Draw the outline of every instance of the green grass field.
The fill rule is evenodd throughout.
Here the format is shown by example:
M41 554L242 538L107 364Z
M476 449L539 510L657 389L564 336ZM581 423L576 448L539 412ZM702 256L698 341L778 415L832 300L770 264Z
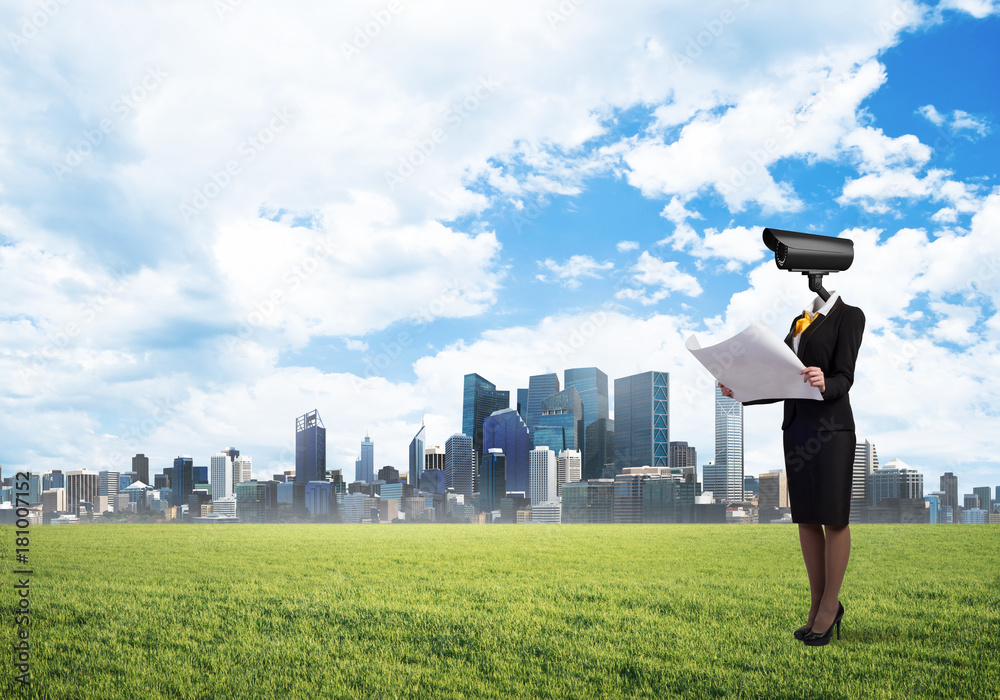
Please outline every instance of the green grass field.
M841 638L824 647L808 648L791 637L808 613L808 587L794 526L768 525L130 525L35 527L31 529L32 687L27 693L13 680L14 530L2 527L3 697L74 698L607 698L630 697L669 698L1000 698L1000 526L852 525L853 551L841 597L846 608Z

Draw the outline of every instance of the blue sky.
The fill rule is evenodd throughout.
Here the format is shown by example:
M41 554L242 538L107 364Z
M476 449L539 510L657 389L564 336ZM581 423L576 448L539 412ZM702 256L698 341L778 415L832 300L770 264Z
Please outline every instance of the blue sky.
M996 346L1000 336L1000 191L997 180L1000 8L988 1L800 3L509 2L495 7L452 2L301 3L286 7L192 1L149 10L118 1L54 6L14 1L1 8L0 81L0 369L0 464L11 469L121 468L143 451L157 472L182 453L202 464L229 444L252 456L257 477L292 467L295 417L316 407L327 425L329 465L350 477L365 433L376 442L376 464L405 467L407 442L425 419L431 444L441 444L461 426L461 377L474 370L514 393L534 374L596 364L613 378L651 369L671 374L671 438L695 444L702 465L714 457L712 383L682 345L687 337L724 338L759 318L779 333L811 298L804 278L777 270L759 239L764 226L850 237L856 243L855 265L825 283L865 311L868 323L852 395L860 438L873 441L883 462L896 457L925 473L925 491L936 490L943 471L958 472L962 491L1000 484ZM746 411L746 473L782 467L779 406L761 406Z

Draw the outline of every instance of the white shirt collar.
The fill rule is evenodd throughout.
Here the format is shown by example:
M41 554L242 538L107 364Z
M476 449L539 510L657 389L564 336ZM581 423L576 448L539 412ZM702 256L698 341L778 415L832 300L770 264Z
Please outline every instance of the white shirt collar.
M819 313L827 317L835 302L839 299L839 292L834 291L830 293L830 296L828 300L824 302L821 296L816 296L809 308L805 309L811 313Z

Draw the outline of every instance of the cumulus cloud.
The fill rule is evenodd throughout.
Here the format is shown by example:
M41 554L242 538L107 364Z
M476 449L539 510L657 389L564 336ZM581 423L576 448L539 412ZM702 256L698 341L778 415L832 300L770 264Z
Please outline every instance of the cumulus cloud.
M702 288L695 277L680 270L677 261L664 261L644 251L635 265L631 266L632 281L641 286L619 290L616 294L617 299L638 301L644 305L651 305L663 300L672 293L677 292L690 296L696 296L702 293Z

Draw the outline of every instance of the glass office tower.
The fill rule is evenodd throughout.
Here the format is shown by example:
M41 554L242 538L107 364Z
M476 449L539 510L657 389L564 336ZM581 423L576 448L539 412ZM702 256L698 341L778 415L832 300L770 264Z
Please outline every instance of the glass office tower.
M744 452L743 405L739 401L722 395L720 386L715 385L715 465L725 468L725 491L714 493L716 500L743 501L744 463Z
M316 409L296 419L296 465L295 482L304 484L310 481L321 481L326 479L326 429Z
M533 430L538 426L542 408L541 405L544 400L560 391L560 382L557 374L553 373L534 375L529 378L527 416L525 421L529 428Z
M171 482L172 496L172 505L177 506L188 503L188 500L193 490L194 482L193 467L193 458L189 456L178 456L173 463L173 469Z
M409 464L408 483L415 488L419 488L420 481L420 477L424 470L425 464L425 426L421 424L421 427L412 440L409 446Z
M506 459L501 448L488 448L483 461L479 469L479 502L481 511L490 512L500 509L500 500L506 496L506 477L505 473Z
M527 425L514 409L506 408L495 412L484 421L483 433L484 457L490 449L500 449L505 457L505 481L507 491L511 493L517 492L527 495L529 486L529 454L533 444Z
M624 468L646 466L669 467L669 373L651 371L615 380L614 413L614 445L616 470L620 473Z
M541 412L536 425L538 429L545 427L560 427L564 428L565 444L564 449L581 450L583 441L584 411L582 402L575 388L570 387L560 392L556 393L542 401Z
M465 375L463 393L463 413L462 434L471 437L474 455L474 459L480 459L483 452L483 425L485 421L493 412L508 408L510 404L510 392L498 390L495 385L479 375L474 373Z

